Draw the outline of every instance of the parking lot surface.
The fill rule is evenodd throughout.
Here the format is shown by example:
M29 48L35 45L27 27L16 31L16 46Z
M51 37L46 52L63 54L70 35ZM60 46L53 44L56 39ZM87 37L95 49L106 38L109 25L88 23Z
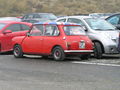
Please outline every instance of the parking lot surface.
M8 54L1 54L0 57L0 90L119 90L120 86L120 77L119 79L120 73L120 60L119 55L113 56L106 55L101 59L99 59L99 60L92 57L88 60L79 60L75 58L68 58L64 61L55 61L51 59L44 59L38 56L28 56L24 58L17 59L12 56L14 55Z

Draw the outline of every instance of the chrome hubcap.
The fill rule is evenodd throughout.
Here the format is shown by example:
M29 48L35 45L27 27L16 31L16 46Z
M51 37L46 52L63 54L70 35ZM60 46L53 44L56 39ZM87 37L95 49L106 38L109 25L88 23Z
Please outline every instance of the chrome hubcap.
M14 55L17 56L19 55L20 51L21 50L17 47L15 47L14 51Z
M54 54L54 56L56 59L60 58L61 54L59 50L56 50Z

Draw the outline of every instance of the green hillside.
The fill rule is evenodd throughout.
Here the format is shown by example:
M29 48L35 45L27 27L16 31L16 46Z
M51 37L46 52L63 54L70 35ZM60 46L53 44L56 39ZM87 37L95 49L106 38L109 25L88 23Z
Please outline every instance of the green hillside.
M0 16L17 16L22 15L26 13L39 12L49 12L53 13L57 15L66 15L81 14L96 13L94 12L99 13L97 12L104 13L113 13L120 12L120 8L119 3L120 5L120 0L6 0L8 1L4 0L0 0Z

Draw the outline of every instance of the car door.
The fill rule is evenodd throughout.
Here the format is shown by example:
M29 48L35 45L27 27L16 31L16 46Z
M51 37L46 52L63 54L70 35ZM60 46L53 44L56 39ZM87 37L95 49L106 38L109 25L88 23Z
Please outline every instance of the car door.
M18 36L20 36L20 33L21 29L20 24L9 24L8 27L7 27L3 30L3 35L2 39L3 37L2 41L1 46L2 51L7 51L12 50L12 38ZM8 30L11 30L13 32L9 33L4 33L4 32Z
M54 45L59 45L59 42L61 42L61 38L59 38L59 33L60 33L58 29L57 25L46 25L45 30L45 31L43 39L43 47L44 45L43 49L43 53L46 54L50 54L51 53L51 49L52 49Z
M31 35L26 36L26 37L23 42L22 44L22 48L25 53L36 54L42 54L43 48L43 34L44 26L42 25L37 25L33 26L33 27L29 34Z

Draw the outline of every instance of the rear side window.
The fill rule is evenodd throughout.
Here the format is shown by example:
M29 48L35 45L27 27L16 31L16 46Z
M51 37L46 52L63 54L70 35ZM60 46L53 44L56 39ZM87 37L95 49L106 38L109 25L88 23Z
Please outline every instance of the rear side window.
M36 18L40 18L40 15L36 14L35 14L33 18L38 19Z
M67 20L65 19L61 19L56 22L65 22Z
M79 19L73 18L69 18L67 22L80 24L80 25L84 25L82 21Z
M26 15L22 18L25 19L29 18L28 17L28 15Z
M8 30L12 30L12 32L13 32L21 31L21 27L20 24L13 24L9 26L5 29Z
M46 25L46 27L44 35L47 36L58 36L59 35L59 31L57 26L55 25Z
M83 28L79 26L64 26L64 30L65 34L69 36L74 35L86 35L86 34Z
M33 14L28 14L30 15L25 15L23 19L32 19L33 18Z
M27 25L21 24L21 29L22 31L27 30L29 30L31 28Z

